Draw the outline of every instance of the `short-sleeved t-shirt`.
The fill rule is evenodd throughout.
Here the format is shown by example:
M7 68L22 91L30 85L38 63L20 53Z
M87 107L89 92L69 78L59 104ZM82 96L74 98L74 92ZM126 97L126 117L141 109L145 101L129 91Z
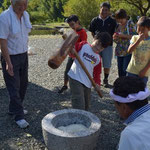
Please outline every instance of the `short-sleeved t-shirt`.
M81 49L78 53L79 56L81 60L92 77L93 77L93 75L94 67L98 65L100 62L100 58L99 54L98 54L94 52L89 44L84 44ZM69 77L71 77L73 79L78 81L86 86L86 87L91 88L92 85L91 82L86 74L77 60L76 58L72 65L70 71L68 73Z
M150 60L150 37L140 42L136 49L132 52L132 56L129 64L127 70L127 72L132 73L138 75L139 75L139 72L143 69L144 69L147 64ZM137 40L138 39L138 35L134 35L131 40L131 42L130 40L131 44L135 43ZM148 77L150 74L150 69L146 72L145 76Z
M108 32L112 37L113 35L114 34L117 23L116 23L115 19L114 19L109 16L104 20L99 17L101 16L96 16L98 17L93 18L90 24L89 31L93 33L94 35L98 32Z

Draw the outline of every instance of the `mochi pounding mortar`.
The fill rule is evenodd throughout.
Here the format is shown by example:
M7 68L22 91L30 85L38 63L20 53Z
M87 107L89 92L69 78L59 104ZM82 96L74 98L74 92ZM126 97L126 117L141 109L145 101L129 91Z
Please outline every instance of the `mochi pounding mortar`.
M49 150L93 150L96 146L100 131L101 123L98 117L95 115L87 111L76 109L64 109L62 110L58 110L50 113L45 116L42 120L42 130L45 143L48 149ZM65 127L72 125L82 125L86 127L83 127L88 129L82 130L77 129L76 131L72 132L68 132L60 130L59 128L63 126L64 127Z

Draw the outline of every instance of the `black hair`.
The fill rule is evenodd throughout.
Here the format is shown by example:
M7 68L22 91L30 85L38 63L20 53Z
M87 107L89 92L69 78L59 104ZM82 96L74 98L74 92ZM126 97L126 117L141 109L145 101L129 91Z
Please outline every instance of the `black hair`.
M150 18L145 16L143 16L140 18L139 19L137 23L137 25L144 27L150 28Z
M115 16L116 19L122 19L126 18L127 20L128 17L126 11L123 9L118 9L120 10L116 11Z
M68 23L70 23L72 21L76 22L80 20L79 19L77 15L72 15L68 17L65 21Z
M145 83L140 79L142 78L129 76L123 76L125 77L120 77L116 79L113 85L113 92L114 94L122 97L126 97L130 94L138 93L140 91L145 91L145 87L146 87ZM133 102L129 103L126 103L133 111L138 109L142 107L147 104L148 104L148 102L147 98L144 100L137 100ZM115 102L119 105L121 103L119 102Z
M100 32L102 33L99 32L98 31L94 37L94 39L96 39L100 42L101 42L102 47L105 48L111 44L112 40L112 39L109 33L107 32Z
M104 2L100 4L100 8L105 7L107 7L109 10L111 8L111 4L110 6L109 2Z

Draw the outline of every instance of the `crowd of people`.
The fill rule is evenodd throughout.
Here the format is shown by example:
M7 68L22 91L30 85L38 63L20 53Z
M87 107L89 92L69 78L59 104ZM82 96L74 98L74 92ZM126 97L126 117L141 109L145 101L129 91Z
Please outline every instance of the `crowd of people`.
M150 96L150 92L147 86L148 77L150 74L150 18L145 16L140 17L136 25L129 19L125 9L119 9L115 14L115 18L112 18L110 12L110 4L107 2L103 2L100 6L100 14L96 17L93 18L89 26L89 30L93 37L93 41L90 45L87 41L87 36L86 32L81 25L78 16L72 15L66 20L69 25L79 36L79 38L74 47L83 63L98 86L101 86L101 79L100 75L103 66L104 77L103 82L104 88L111 88L110 93L111 98L114 100L115 106L121 117L125 120L126 128L122 131L118 150L150 150L150 130L149 132L150 125L150 106L146 97ZM28 34L31 30L32 26L30 22L29 15L26 11L28 0L11 0L11 6L0 15L0 42L2 55L1 58L2 69L4 78L9 95L10 102L9 105L9 114L15 116L16 124L21 128L25 128L29 126L29 123L24 119L24 115L28 113L23 107L23 103L28 83ZM90 110L90 96L92 84L88 77L75 57L73 49L69 56L64 75L64 85L57 93L63 93L68 87L68 82L69 82L71 93L72 107L77 109ZM115 53L117 57L118 71L119 78L115 80L113 86L111 87L108 81L109 77L113 53L113 42L116 42Z

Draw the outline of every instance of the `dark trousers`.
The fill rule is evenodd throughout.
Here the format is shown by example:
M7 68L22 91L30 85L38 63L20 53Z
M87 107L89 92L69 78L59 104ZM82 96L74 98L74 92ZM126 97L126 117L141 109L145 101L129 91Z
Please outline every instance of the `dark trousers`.
M68 59L66 67L64 74L64 80L66 81L70 80L68 78L68 73L73 63L74 59L70 57L68 57Z
M121 57L117 56L118 72L119 77L124 76L126 76L126 70L130 61L131 57L131 55L127 55L129 56L125 56Z
M9 95L10 100L9 107L9 112L13 112L11 113L15 114L15 119L16 121L24 118L23 107L23 102L25 95L27 87L28 81L28 57L27 53L23 53L23 54L14 55L10 55L10 58L13 66L14 76L10 76L6 70L6 63L3 57L1 59L3 74L5 82Z

